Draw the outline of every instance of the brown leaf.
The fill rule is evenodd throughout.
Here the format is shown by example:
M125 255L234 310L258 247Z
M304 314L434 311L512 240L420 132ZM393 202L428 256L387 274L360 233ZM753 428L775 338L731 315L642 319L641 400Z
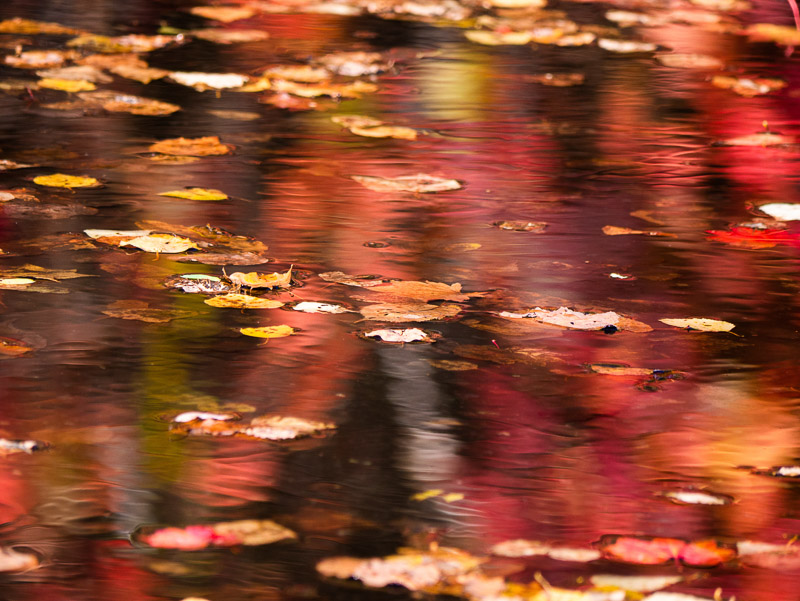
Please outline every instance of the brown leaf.
M382 283L369 288L370 292L374 292L426 302L433 300L464 301L469 300L471 294L461 293L461 283L448 284L439 282L423 281L394 281L387 283Z
M240 272L231 273L228 277L232 283L238 286L246 286L252 288L274 288L278 287L287 288L291 286L292 278L292 267L288 271L283 273L279 272L274 272L270 274L255 272L244 273Z
M555 87L569 87L583 84L585 79L584 75L580 73L546 73L542 74L532 75L525 76L524 80Z
M393 322L412 322L442 320L454 317L461 311L461 307L454 305L433 305L422 303L386 303L367 305L359 310L366 320Z
M610 236L625 235L644 235L649 236L672 237L676 237L675 234L661 232L659 231L652 231L636 230L630 228L607 225L602 228L603 233Z
M544 233L548 224L543 222L515 221L497 221L492 223L492 225L502 230L523 231L537 233Z
M325 272L318 274L321 279L328 282L338 283L351 286L368 288L382 285L387 282L378 275L352 275L339 271Z
M182 138L166 139L153 144L147 149L151 152L170 155L185 156L200 156L223 155L230 153L230 149L227 145L222 144L217 136L207 136L198 138Z

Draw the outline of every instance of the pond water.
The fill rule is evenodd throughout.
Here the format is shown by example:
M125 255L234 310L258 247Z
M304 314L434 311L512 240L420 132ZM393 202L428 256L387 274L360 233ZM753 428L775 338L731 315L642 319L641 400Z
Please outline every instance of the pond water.
M740 554L712 567L613 560L561 561L545 555L489 561L497 573L514 582L544 581L544 598L559 598L555 586L587 593L592 574L676 575L668 591L707 597L765 600L795 598L800 559L792 550L746 557L743 540L785 545L800 534L798 491L791 468L800 462L799 227L790 218L772 218L761 205L799 202L800 63L790 44L747 35L758 22L792 26L791 8L779 0L754 3L567 2L521 9L453 2L251 2L244 18L225 23L192 13L192 2L4 0L0 18L38 19L100 35L180 36L169 44L139 54L148 67L166 70L146 85L103 64L95 87L178 105L171 114L144 115L110 109L96 92L48 89L30 65L13 63L28 50L73 50L61 66L90 63L103 41L67 46L75 35L9 29L0 34L0 159L33 166L0 171L0 395L0 438L37 442L37 447L0 456L0 546L34 554L38 568L0 574L0 597L13 600L182 599L362 599L413 595L401 587L378 588L322 577L315 566L326 557L382 557L403 548L453 547L484 557L496 543L521 538L569 548L596 549L612 535L713 541ZM296 531L297 538L272 544L195 549L153 548L142 531L265 518ZM286 304L272 309L217 308L204 302L214 295L186 293L164 285L172 275L241 273L285 273L292 268L292 286L239 290ZM302 439L273 441L233 433L229 422L170 422L188 411L237 414L239 425L269 414L336 425ZM381 53L352 67L381 72L298 84L288 76L259 79L267 66L323 64L326 56L355 51ZM89 238L84 229L145 230L187 236L202 247L178 253L142 251L125 244L135 235ZM238 74L270 90L191 89L166 73ZM460 188L436 192L375 190L375 180L416 174L455 180ZM153 151L158 140L218 136L226 153L191 157ZM330 118L356 114L407 128L404 139L357 135ZM97 178L100 188L40 186L33 178L56 173ZM386 343L367 333L416 328L427 334L429 342ZM159 195L190 187L221 190L228 198L212 202ZM734 323L731 331L704 331L660 319L704 318ZM368 84L350 98L303 98L314 85L340 92L357 79ZM472 29L496 37L523 32L526 43L489 45L466 39ZM252 36L228 45L198 38L197 30L212 28ZM762 94L747 97L725 88L719 76L748 79ZM266 339L242 335L241 328L294 327L293 335ZM300 301L337 304L347 313L308 313L292 309ZM652 44L629 54L607 50L600 38ZM546 323L561 306L597 317L572 316L572 328ZM707 504L670 502L675 491L710 493ZM634 12L639 24L623 24L609 10ZM753 78L775 78L786 84L770 92ZM375 276L342 283L329 272ZM669 63L683 54L695 55L690 66ZM264 260L233 259L240 252L255 252ZM229 253L218 261L202 262L211 251ZM449 289L396 282L438 282Z

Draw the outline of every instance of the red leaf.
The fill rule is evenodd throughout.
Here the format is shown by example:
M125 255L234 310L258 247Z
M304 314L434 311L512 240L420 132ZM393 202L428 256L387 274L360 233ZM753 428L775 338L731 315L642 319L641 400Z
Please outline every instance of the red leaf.
M685 546L686 542L676 539L662 538L646 539L634 537L620 536L611 544L602 547L602 551L607 558L630 563L651 565L665 563L678 557L681 549Z
M779 244L798 244L797 235L788 233L785 229L759 229L742 226L735 226L727 230L707 230L708 240L722 242L746 248L756 249L773 247Z
M736 556L735 550L731 548L720 546L715 540L703 540L701 541L691 542L685 545L680 554L680 559L686 564L692 566L709 567L714 566L729 560Z
M679 560L688 565L703 567L712 567L729 560L736 556L735 550L731 548L722 546L714 540L704 540L692 542L669 538L654 538L623 536L609 536L603 538L600 543L602 552L607 559L642 565L653 565L665 563L671 560Z

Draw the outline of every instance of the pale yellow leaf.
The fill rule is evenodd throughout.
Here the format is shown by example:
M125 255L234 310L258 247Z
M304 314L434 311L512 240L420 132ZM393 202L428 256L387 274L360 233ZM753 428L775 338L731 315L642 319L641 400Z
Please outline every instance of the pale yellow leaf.
M179 253L191 249L199 249L198 245L190 239L168 234L149 234L151 235L142 236L123 241L119 243L119 247L132 246L147 252L160 253Z
M674 327L710 332L728 332L734 328L735 324L725 321L717 320L706 318L665 318L658 321Z

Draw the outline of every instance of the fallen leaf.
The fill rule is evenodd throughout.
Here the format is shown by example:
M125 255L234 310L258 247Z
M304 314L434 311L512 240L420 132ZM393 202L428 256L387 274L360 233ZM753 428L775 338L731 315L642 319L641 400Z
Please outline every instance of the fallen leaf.
M328 96L334 98L359 98L362 94L375 92L379 88L374 84L358 81L348 84L310 84L277 79L272 81L272 88L277 92L283 92L306 98L316 98L322 96Z
M159 253L179 253L184 252L190 249L199 249L198 245L190 239L170 234L164 234L156 233L125 240L119 243L120 247L132 246L146 252Z
M544 323L573 329L588 330L600 330L610 327L616 328L621 316L614 312L610 312L590 314L578 312L563 306L555 310L546 310L538 307L527 313L518 313L502 312L498 314L502 317L515 318L533 318Z
M603 233L610 236L625 235L643 235L652 236L671 237L675 237L675 234L666 233L658 231L649 231L637 230L629 228L607 225L602 228Z
M228 277L232 283L238 286L244 286L252 288L274 288L278 287L287 288L291 286L292 278L292 267L286 272L275 272L268 274L257 272L237 272L231 273Z
M305 83L318 83L331 79L332 75L327 69L305 65L276 65L263 70L263 74L271 78L287 80Z
M800 547L792 541L784 544L775 544L752 541L740 541L735 544L741 562L746 565L768 569L786 571L800 569Z
M351 286L368 288L382 285L387 281L376 275L352 275L339 271L333 272L325 272L318 274L321 279L328 282L338 283Z
M35 569L39 567L40 561L36 554L19 551L9 547L0 547L0 572L23 572Z
M665 318L658 321L674 327L707 332L728 332L734 328L735 324L725 321L717 320L706 318Z
M149 52L179 42L183 39L176 36L131 34L122 36L112 37L91 34L87 34L72 39L67 42L67 46L86 48L105 53L124 53Z
M77 92L90 91L97 89L94 83L87 81L78 81L66 79L48 78L42 78L37 83L40 88L45 88L73 93Z
M566 47L571 47L584 46L592 43L597 39L597 35L595 33L588 31L581 31L581 32L569 35L565 35L559 38L555 42L555 46Z
M330 72L349 77L356 77L366 75L374 75L389 70L393 63L384 61L383 56L378 52L351 51L334 53L322 56L318 61L321 64Z
M800 477L800 466L788 465L790 466L776 466L769 468L752 468L751 471L756 474L782 478L796 478Z
M174 190L157 194L160 196L172 197L190 200L205 201L217 201L229 199L227 195L219 190L193 187L180 190Z
M351 176L351 178L370 190L384 192L397 191L419 193L427 193L456 190L462 187L458 180L442 178L425 174L416 174L418 175L401 176L393 178L387 178L372 176Z
M300 438L317 434L324 431L336 429L336 425L328 422L320 422L287 416L273 415L254 417L248 426L240 430L241 434L259 439L274 440L287 440Z
M236 293L229 293L227 294L219 295L205 300L204 303L214 307L223 308L252 309L269 309L281 307L285 304L276 300L258 297L254 297L249 295Z
M631 40L624 40L608 38L599 38L596 43L599 47L609 51L620 53L629 53L652 52L656 50L657 46L651 43Z
M226 547L238 545L263 545L283 540L298 538L294 532L269 520L240 520L231 522L222 522L206 526L189 526L185 528L177 528L171 527L158 529L150 534L142 534L134 538L139 541L152 547L185 550L197 550L209 547Z
M537 233L544 233L548 224L543 222L515 221L497 221L492 223L492 225L502 230L523 231Z
M491 549L491 554L507 557L526 557L542 555L561 561L568 561L584 563L600 559L601 553L595 549L552 546L542 542L523 539L515 539L496 544Z
M793 26L784 26L767 23L757 23L748 27L744 32L750 39L774 41L777 44L791 47L800 46L800 32Z
M362 559L339 557L324 559L317 564L316 569L322 576L342 579L353 578L370 587L384 587L390 585L399 585L413 591L439 592L436 586L450 583L455 584L455 579L477 569L485 560L458 549L443 547L428 551L416 551L409 549L401 549L398 555Z
M82 176L75 176L58 173L44 176L38 176L33 179L33 182L39 185L51 187L75 188L84 187L98 187L102 185L98 180L92 177Z
M206 18L226 23L248 18L256 14L256 9L245 6L192 6L189 11L192 14Z
M194 37L218 44L248 43L259 42L269 39L269 33L265 31L254 29L242 30L244 29L232 29L209 28L205 29L193 30L189 34Z
M721 60L711 56L701 54L681 53L666 53L657 55L654 58L663 65L668 67L679 68L704 69L714 70L723 68L724 64Z
M205 274L181 274L167 277L163 283L164 287L180 290L185 293L208 294L222 294L231 292L233 288L231 284L222 280L218 277Z
M221 119L225 119L237 121L253 121L261 119L261 115L259 113L247 111L225 110L209 110L208 113Z
M92 239L105 238L129 238L129 239L147 235L151 233L151 230L127 230L93 229L87 229L83 232Z
M722 545L712 540L705 540L689 542L679 539L607 535L602 538L600 544L601 551L606 558L627 563L646 565L653 565L662 564L672 560L681 561L687 565L701 567L712 567L736 557L736 550Z
M32 50L13 55L5 55L4 60L5 64L15 68L30 69L43 69L59 67L68 61L77 58L77 52L68 50Z
M181 109L178 105L138 96L123 94L111 91L102 91L93 93L79 94L80 99L98 105L103 109L109 112L123 112L138 115L156 116L161 115L169 115Z
M684 489L685 490L663 491L660 495L677 504L694 505L728 505L734 502L733 497L716 493L712 493L700 490Z
M0 162L0 171L29 168L32 167L36 167L39 165L31 164L18 163L7 159L2 159ZM10 198L4 198L3 201L10 200L14 198L13 193Z
M346 128L357 127L366 128L384 125L383 121L375 119L371 117L359 115L336 115L331 117L331 121Z
M42 78L51 78L63 80L80 81L87 81L95 83L110 83L114 79L92 65L73 65L73 66L49 69L37 71L36 75Z
M482 4L485 6L490 7L511 9L526 8L539 8L543 7L547 4L546 0L483 0Z
M766 94L783 88L787 85L785 81L773 78L739 78L720 75L716 75L711 80L712 85L725 89L729 89L742 96L749 97Z
M361 127L353 125L349 127L349 131L354 134L364 137L383 138L389 138L409 140L416 140L417 136L417 131L408 127L400 126L381 125L366 127Z
M445 320L456 316L461 311L461 307L454 305L434 305L422 303L383 303L367 305L359 310L365 319L370 320L392 322L422 321Z
M800 204L790 203L768 203L757 207L763 212L780 221L789 221L800 220Z
M292 306L292 310L310 313L320 313L337 314L350 312L351 311L340 305L334 304L307 301L303 301Z
M462 292L462 287L460 283L449 284L438 282L408 280L410 281L396 281L369 286L369 291L426 302L433 300L464 301L469 300L470 295Z
M435 337L423 330L416 328L410 328L408 329L381 329L362 332L361 336L367 338L378 339L383 342L392 343L412 343L416 342L425 343L435 342Z
M153 144L147 149L151 152L171 155L184 156L199 156L224 155L230 153L230 149L227 145L222 144L217 136L208 136L197 138L182 138L184 137L163 140Z
M662 589L682 581L683 576L663 575L637 576L612 574L595 574L590 577L590 581L593 586L601 588L610 587L614 587L622 590L643 593L655 591Z
M30 264L25 264L18 267L4 269L0 270L0 277L7 278L32 278L40 280L46 280L55 281L87 277L93 277L88 274L84 274L78 273L76 269L52 269Z
M151 323L167 323L173 320L178 319L196 316L198 312L176 309L159 309L150 307L147 302L135 300L119 300L109 305L102 313L108 316L128 320L136 320Z
M83 33L79 30L56 23L25 19L18 17L13 18L0 21L0 33L31 35L43 34L52 35L74 35Z
M140 228L150 228L157 231L168 232L194 239L206 245L212 245L216 247L224 247L233 251L254 252L259 252L267 250L267 246L263 243L248 236L234 234L221 228L208 224L201 226L187 226L172 224L154 220L145 220L135 223Z
M205 421L205 420L220 421L235 421L241 418L239 415L234 413L221 414L215 413L192 411L177 414L171 421L175 423L186 423L198 420Z
M29 353L35 349L22 341L6 337L0 337L0 356L11 357L17 357Z
M0 455L6 455L18 453L23 453L30 454L34 452L44 450L50 446L46 443L35 440L15 440L0 438Z
M740 226L735 226L727 230L706 230L707 239L711 241L721 242L745 248L754 249L772 248L780 244L796 244L797 237L783 229L759 228Z
M201 92L210 89L217 90L239 88L245 85L249 79L247 76L233 73L214 73L192 72L184 72L174 71L169 74L168 78L179 84L191 87Z
M295 329L287 325L278 325L274 326L250 327L240 328L239 332L247 336L267 339L285 337L293 335L296 331Z
M522 45L527 44L533 40L533 33L529 31L520 31L498 32L486 30L469 30L464 32L465 37L470 41L478 44L494 46L501 45Z

